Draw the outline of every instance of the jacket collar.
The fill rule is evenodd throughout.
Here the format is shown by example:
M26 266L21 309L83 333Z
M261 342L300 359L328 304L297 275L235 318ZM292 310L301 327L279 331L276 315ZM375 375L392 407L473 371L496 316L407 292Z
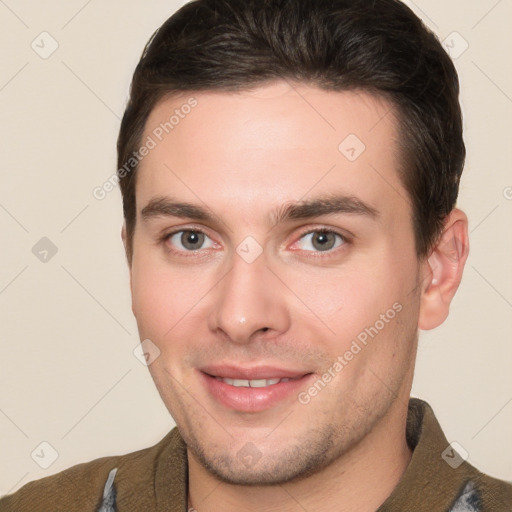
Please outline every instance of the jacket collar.
M399 483L377 512L391 512L399 510L413 510L417 512L431 512L432 510L465 511L471 512L480 510L478 491L472 488L474 478L479 473L461 457L451 446L444 435L431 407L425 402L416 398L411 398L408 407L406 434L407 441L413 452L411 460ZM158 459L155 473L154 492L157 512L181 512L187 509L188 481L188 469L186 445L177 427L166 436L167 440Z

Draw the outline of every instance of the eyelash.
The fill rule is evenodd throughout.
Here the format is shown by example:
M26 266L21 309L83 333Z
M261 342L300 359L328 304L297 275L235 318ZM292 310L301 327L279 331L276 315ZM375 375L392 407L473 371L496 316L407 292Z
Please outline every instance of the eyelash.
M339 246L327 251L303 251L307 253L314 253L306 255L309 258L325 258L342 250L346 244L350 243L351 240L345 235L333 229L324 227L313 229L307 229L300 233L298 240L309 234L316 233L331 233L340 237L343 243ZM170 253L186 257L197 257L198 253L201 252L201 249L186 251L171 249L167 243L172 236L178 233L184 232L201 233L210 238L204 229L182 227L181 229L175 230L165 234L161 237L160 242L164 244ZM327 256L323 256L324 253Z

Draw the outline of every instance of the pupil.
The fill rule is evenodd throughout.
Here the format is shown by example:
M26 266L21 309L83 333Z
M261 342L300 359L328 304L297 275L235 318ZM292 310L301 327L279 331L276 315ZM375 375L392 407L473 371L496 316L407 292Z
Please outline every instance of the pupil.
M313 239L315 243L316 242L320 244L320 248L323 249L327 249L332 248L333 244L334 236L333 238L333 233L329 233L321 232ZM331 237L331 240L329 240L329 237ZM326 246L329 245L329 247ZM330 244L328 243L331 242Z
M193 246L197 245L201 245L202 239L204 237L203 233L190 231L186 232L182 235L182 242L183 246L189 249L194 250L198 248Z

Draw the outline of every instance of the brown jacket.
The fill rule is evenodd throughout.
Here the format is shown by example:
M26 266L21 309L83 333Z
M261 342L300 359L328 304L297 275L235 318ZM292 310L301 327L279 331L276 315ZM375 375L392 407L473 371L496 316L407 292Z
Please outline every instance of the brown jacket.
M155 446L120 456L106 457L74 466L57 474L27 484L15 493L0 499L0 512L185 512L187 508L187 462L186 447L178 429L174 428ZM449 445L429 404L413 397L410 402L407 426L407 441L414 450L410 464L396 488L377 512L512 512L512 484L484 475L468 463Z

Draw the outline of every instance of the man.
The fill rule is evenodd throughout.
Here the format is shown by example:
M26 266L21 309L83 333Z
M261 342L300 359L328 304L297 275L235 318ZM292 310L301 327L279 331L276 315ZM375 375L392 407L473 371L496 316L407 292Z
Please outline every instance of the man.
M427 403L410 397L419 329L434 329L446 319L451 301L459 285L468 253L467 217L455 205L465 155L456 71L440 44L409 9L396 0L198 0L185 5L154 34L137 66L118 141L118 170L125 219L122 234L130 270L132 305L153 380L177 426L157 446L129 454L99 459L27 485L0 501L0 511L200 511L512 511L512 485L480 473L449 445Z

